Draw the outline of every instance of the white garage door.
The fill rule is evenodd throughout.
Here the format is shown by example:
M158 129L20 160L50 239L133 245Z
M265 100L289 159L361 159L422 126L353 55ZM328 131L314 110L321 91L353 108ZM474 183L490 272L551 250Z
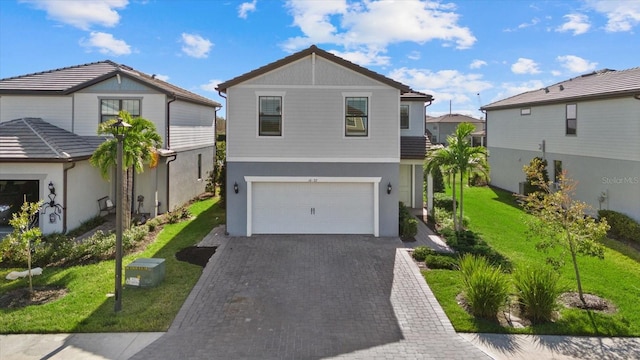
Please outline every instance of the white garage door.
M252 188L251 217L252 233L259 234L374 234L374 217L377 213L374 209L374 183L366 182L343 183L329 182L254 182Z

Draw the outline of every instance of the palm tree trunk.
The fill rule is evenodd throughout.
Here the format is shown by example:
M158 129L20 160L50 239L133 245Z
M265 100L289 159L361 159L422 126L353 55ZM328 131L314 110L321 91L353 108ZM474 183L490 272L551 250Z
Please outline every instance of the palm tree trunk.
M458 223L461 231L463 228L464 223L463 220L463 191L464 183L463 178L464 176L462 172L461 173L460 179L461 177L460 186L460 199L459 214L460 214Z
M453 175L452 190L453 214L454 228L457 232L458 230L457 212L456 199L456 187L455 185L456 173L454 170Z

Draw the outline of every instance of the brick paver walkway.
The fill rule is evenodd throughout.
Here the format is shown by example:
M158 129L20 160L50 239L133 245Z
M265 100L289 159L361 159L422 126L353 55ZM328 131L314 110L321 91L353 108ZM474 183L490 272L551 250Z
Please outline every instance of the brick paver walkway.
M488 359L486 355L466 340L457 335L406 251L397 249L403 245L398 238L376 238L367 236L294 235L217 239L219 247L167 334L134 356L133 359L321 359L328 358L351 359Z

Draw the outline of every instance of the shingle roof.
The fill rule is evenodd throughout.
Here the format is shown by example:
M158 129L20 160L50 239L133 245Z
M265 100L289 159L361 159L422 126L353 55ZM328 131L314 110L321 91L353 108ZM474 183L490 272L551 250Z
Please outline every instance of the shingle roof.
M482 123L485 121L480 119L460 114L447 114L438 117L434 117L426 116L426 123L460 123L464 122L475 123Z
M613 97L627 95L636 95L640 94L640 67L620 71L605 69L586 74L540 89L526 92L484 106L480 109L487 110L492 110L504 108L518 107L537 104L574 101L583 99Z
M59 94L66 95L95 84L118 75L125 76L168 95L186 101L213 107L221 107L219 103L176 86L161 80L152 75L143 73L125 65L106 60L102 61L19 76L10 78L0 79L0 94Z
M25 161L50 162L63 162L80 160L89 158L95 150L106 138L95 136L80 136L55 126L39 118L23 118L0 123L0 162Z
M358 65L312 45L308 48L244 74L222 83L218 85L217 89L222 92L226 92L226 89L230 87L271 71L298 60L310 55L314 53L319 56L383 83L398 89L403 93L412 91L410 87L380 74Z
M434 100L432 96L432 95L427 94L413 90L409 92L401 94L401 100L404 101L432 101Z
M426 136L402 136L400 139L400 154L401 159L424 159L426 154L428 145L430 144Z

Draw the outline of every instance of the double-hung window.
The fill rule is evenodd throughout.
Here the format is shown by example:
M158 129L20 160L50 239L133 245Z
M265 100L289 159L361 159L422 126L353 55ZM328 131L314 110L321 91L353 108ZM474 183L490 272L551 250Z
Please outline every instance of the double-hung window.
M409 129L409 105L401 105L400 108L400 128L403 129Z
M567 104L566 107L566 135L576 135L577 133L577 104Z
M345 136L352 137L368 137L368 101L368 97L345 97Z
M140 117L141 115L140 105L141 101L140 99L101 99L100 114L100 122L104 122L108 120L117 118L120 111L126 111L133 117Z
M282 136L282 96L259 96L259 136Z

